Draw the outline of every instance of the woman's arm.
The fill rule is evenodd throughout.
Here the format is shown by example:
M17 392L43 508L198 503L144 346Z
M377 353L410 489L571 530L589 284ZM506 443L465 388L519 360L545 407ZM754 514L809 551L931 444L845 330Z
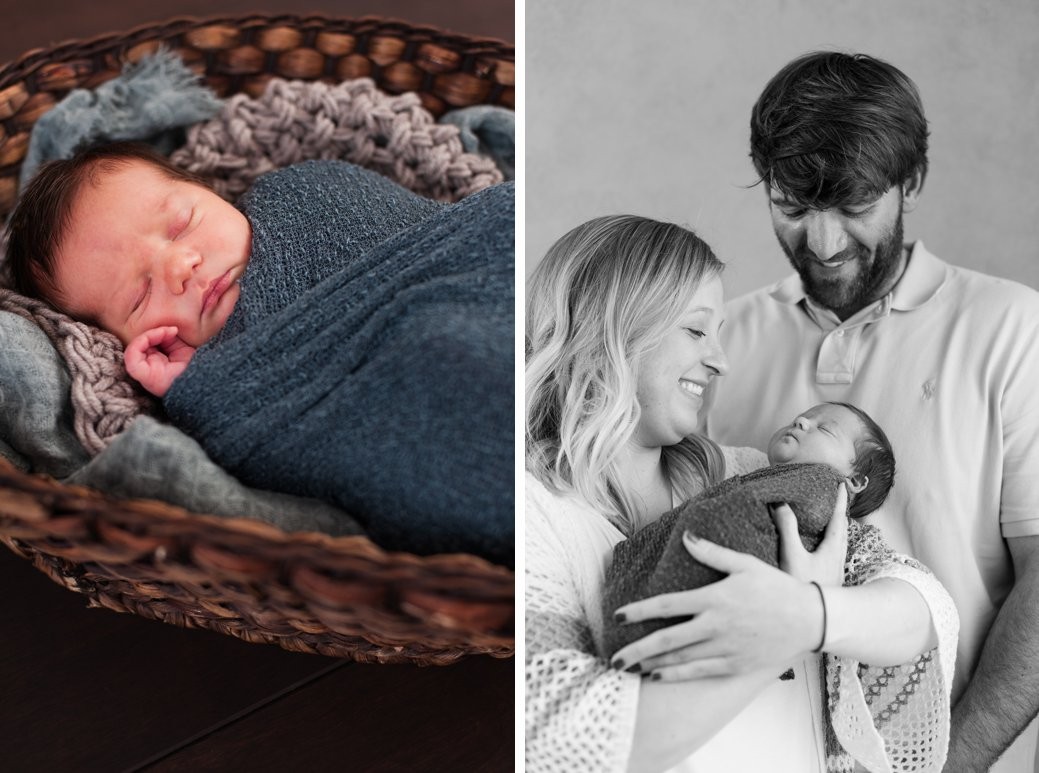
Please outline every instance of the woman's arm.
M881 578L860 586L822 588L826 599L828 619L824 652L875 666L893 666L906 663L935 646L938 640L929 609L920 593L908 582L893 578Z
M657 596L630 604L616 611L627 622L692 615L693 619L655 632L618 651L613 658L628 667L638 663L643 673L657 673L663 681L747 673L780 662L798 659L822 645L825 652L877 665L901 665L934 646L937 640L928 606L912 585L896 578L882 578L857 587L839 587L847 541L847 522L842 495L820 546L812 554L804 550L796 536L796 523L790 508L777 508L776 520L781 542L781 571L753 557L733 551L689 534L683 538L692 557L730 575L723 580L694 590ZM810 580L820 583L825 603Z
M727 724L760 692L775 680L784 668L760 670L744 674L676 682L653 681L644 677L640 683L636 724L627 770L636 773L667 770L687 758Z
M583 531L570 532L539 509L528 489L526 527L525 623L526 671L525 751L527 771L642 771L663 770L690 755L742 709L765 686L787 666L721 678L666 684L610 668L606 661L597 656L582 590L586 580L581 558L601 561Z
M823 650L830 654L877 666L893 666L906 663L935 646L938 640L929 606L920 592L911 582L898 578L881 576L872 581L842 587L844 580L844 565L836 576L819 573L813 555L803 550L798 535L796 519L789 507L774 509L774 519L780 536L782 569L800 580L818 582L825 601L827 617Z

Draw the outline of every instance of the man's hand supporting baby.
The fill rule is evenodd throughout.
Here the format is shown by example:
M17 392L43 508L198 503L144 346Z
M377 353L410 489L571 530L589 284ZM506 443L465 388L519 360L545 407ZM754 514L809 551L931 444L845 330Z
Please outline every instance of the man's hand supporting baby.
M174 326L165 326L147 330L130 341L124 352L124 363L128 374L137 381L150 393L160 398L164 396L172 383L186 368L196 349L177 336L178 328Z

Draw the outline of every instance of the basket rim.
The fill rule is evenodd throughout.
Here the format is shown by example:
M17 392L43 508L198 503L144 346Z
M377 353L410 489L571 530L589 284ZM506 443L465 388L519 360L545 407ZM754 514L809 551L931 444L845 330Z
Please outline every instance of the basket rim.
M397 18L374 15L355 17L318 14L279 14L256 12L239 15L177 16L164 20L140 24L125 30L117 30L86 38L70 38L49 46L29 49L10 61L0 65L0 91L18 81L26 78L46 64L61 60L62 55L74 53L79 57L94 55L116 42L154 31L168 29L171 37L196 27L224 23L247 25L253 22L267 24L282 22L294 26L343 24L360 26L362 33L397 30L417 34L429 34L434 42L474 45L486 44L504 57L514 59L515 53L514 44L498 38L447 31L434 25L418 25Z
M446 573L458 576L470 572L485 578L494 577L510 585L515 579L514 571L475 554L463 553L442 553L423 556L403 551L393 551L382 548L364 534L335 536L316 531L287 531L269 522L245 516L223 517L209 513L200 513L157 499L140 497L122 498L83 485L64 483L46 474L23 471L0 455L0 503L3 492L18 491L34 496L50 492L98 504L91 517L101 522L120 523L119 513L127 511L147 511L154 516L158 510L167 523L190 521L204 527L214 535L231 539L240 538L274 539L288 548L319 549L334 557L338 555L354 557L361 546L372 561L427 571L431 574ZM41 531L46 531L47 518L24 521ZM19 520L17 516L4 514L0 506L0 533L4 532L3 521Z

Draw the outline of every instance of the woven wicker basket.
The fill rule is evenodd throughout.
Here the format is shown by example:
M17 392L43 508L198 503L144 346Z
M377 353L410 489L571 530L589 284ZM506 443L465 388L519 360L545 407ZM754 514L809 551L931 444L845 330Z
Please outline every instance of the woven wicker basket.
M60 584L88 596L90 604L184 626L207 628L255 642L275 643L287 649L379 662L449 663L467 654L512 655L514 633L514 572L471 555L418 556L386 552L365 538L286 532L262 522L197 514L155 501L117 499L18 470L0 458L0 540ZM258 97L271 77L334 82L368 76L386 93L416 92L433 115L474 104L514 105L514 49L502 41L476 39L389 20L254 15L203 19L183 18L29 52L0 69L0 217L14 208L20 167L36 120L74 88L92 88L120 74L125 61L135 61L163 44L175 50L221 97L241 92Z

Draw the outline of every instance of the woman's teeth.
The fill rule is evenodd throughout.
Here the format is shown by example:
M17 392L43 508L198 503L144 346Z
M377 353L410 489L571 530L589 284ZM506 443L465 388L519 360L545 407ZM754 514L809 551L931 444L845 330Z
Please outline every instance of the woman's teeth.
M680 387L685 391L693 395L698 397L702 396L704 389L702 385L686 380L680 379Z

